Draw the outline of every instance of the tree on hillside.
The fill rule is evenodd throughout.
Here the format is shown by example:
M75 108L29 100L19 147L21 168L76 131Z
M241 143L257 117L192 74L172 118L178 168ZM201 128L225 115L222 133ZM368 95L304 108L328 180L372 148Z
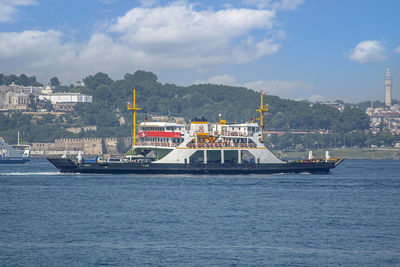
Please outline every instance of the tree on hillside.
M41 87L44 85L41 83L36 81L36 76L31 76L29 77L30 85L33 86Z
M13 74L12 75L6 76L4 78L4 84L7 85L11 85L12 83L19 84L18 81L19 79L17 78L19 77Z
M28 107L32 110L35 111L37 110L37 106L35 96L32 94L30 94L29 97L29 103Z
M357 108L345 108L345 110L344 111L340 113L339 120L334 121L334 125L333 126L334 131L340 133L347 133L353 130L365 130L369 129L369 125L370 121L368 115L367 115L361 110Z
M50 85L53 86L59 86L60 84L60 83L57 77L54 77L50 79Z
M107 104L110 104L112 101L112 94L110 86L102 84L100 85L99 85L95 91L93 96L97 99L102 101Z
M18 81L20 85L26 86L30 85L30 81L28 77L24 74L21 74L19 77Z
M103 85L110 85L114 82L113 81L107 74L100 72L99 72L94 75L95 76L89 75L89 76L84 78L83 81L86 87L87 87L93 90L96 90L98 86Z
M141 70L137 70L133 75L131 74L127 74L123 77L126 79L130 79L138 81L142 81L157 82L158 77L154 74L154 73Z

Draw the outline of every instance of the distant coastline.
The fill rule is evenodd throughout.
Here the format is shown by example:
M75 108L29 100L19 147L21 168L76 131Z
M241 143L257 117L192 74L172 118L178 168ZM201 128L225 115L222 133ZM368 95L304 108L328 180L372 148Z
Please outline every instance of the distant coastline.
M327 149L332 157L338 157L350 159L374 159L378 160L387 159L391 159L400 160L400 149L398 148L337 148L325 149L313 150L313 155L318 158L323 158ZM308 151L296 152L279 151L280 157L288 159L293 159L306 158L308 155Z

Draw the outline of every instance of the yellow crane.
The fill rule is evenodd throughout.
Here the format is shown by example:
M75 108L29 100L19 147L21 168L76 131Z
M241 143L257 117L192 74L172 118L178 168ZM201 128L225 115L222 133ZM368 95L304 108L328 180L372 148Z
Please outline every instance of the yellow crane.
M263 114L264 112L268 112L269 110L269 109L268 105L263 106L263 91L261 91L261 101L260 108L255 111L261 112L260 113L260 118L257 118L257 120L260 120L261 134L261 141L263 141Z
M133 111L133 146L136 146L136 112L139 110L141 110L141 108L136 107L136 91L134 88L133 93L133 101L132 103L128 103L128 105L127 109Z

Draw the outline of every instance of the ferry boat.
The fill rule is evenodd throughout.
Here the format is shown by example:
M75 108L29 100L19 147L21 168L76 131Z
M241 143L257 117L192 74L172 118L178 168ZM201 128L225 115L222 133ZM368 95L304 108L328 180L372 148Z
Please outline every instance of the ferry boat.
M30 161L30 150L26 148L24 149L17 149L12 146L8 144L3 140L0 140L0 164L7 164L24 163ZM18 144L17 148L21 148L20 144L19 146Z
M251 118L249 122L228 124L225 120L221 119L218 123L210 123L204 118L194 118L187 127L182 124L166 122L151 122L146 119L136 127L136 112L141 109L136 106L134 89L133 103L128 105L128 109L133 111L133 144L130 155L122 159L112 159L104 160L100 158L93 160L85 160L79 155L77 160L61 158L47 158L50 162L62 172L69 173L123 173L146 174L251 174L303 172L316 173L327 172L338 165L343 159L332 159L328 157L321 160L310 159L298 161L283 161L277 157L264 145L262 132L263 126L263 113L268 111L268 106L263 106L263 95L261 91L261 105L257 110L260 114L260 125Z

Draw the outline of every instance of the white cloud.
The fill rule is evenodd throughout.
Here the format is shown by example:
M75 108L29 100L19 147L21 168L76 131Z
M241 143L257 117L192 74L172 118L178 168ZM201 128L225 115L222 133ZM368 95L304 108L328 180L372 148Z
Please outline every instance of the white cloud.
M172 65L176 67L196 68L228 62L244 62L277 52L281 45L275 43L273 39L265 37L258 41L250 33L253 29L269 30L274 26L275 12L270 10L238 9L227 9L215 11L207 9L198 11L191 5L183 4L178 2L165 7L145 8L134 8L121 17L112 25L108 29L108 33L118 34L118 42L124 43L133 49L142 52L150 60L157 58L160 65Z
M73 71L77 61L76 52L76 47L72 44L61 44L62 33L58 31L50 30L45 32L39 31L26 31L18 33L13 32L9 33L0 33L0 69L7 70L8 73L21 73L23 72L49 78L48 76L64 72L68 75L68 72Z
M367 41L363 41L358 44L357 45L350 55L350 59L357 62L362 63L370 62L381 61L385 59L384 53L385 49L383 44L379 41L373 40L369 40Z
M206 83L222 85L235 86L240 86L235 77L227 74L222 74L224 75L219 75L211 77L208 79L204 81L200 80L194 82L194 84L208 84Z
M306 100L308 100L312 102L325 102L330 101L330 100L323 96L319 95L313 95Z
M243 83L239 83L234 76L225 74L211 77L209 79L201 81L201 80L195 82L195 84L203 84L207 83L224 85L235 86L240 86L245 87L251 89L255 91L263 91L268 94L275 95L282 97L294 98L294 94L299 92L310 91L314 89L312 85L301 81L279 81L275 80L271 81L265 81L261 80Z
M265 8L280 9L296 9L299 5L303 4L304 0L244 0L243 2L248 5L251 6L256 6L261 9Z
M400 53L400 46L398 46L395 50L396 53Z
M151 8L135 7L109 24L103 25L85 42L75 43L66 41L62 32L53 30L43 31L29 31L5 33L0 33L0 69L7 70L7 73L31 73L47 79L56 74L65 80L75 81L85 75L99 71L107 72L115 76L120 76L127 72L131 72L139 68L156 71L161 68L191 68L199 70L206 69L221 63L237 63L248 62L258 58L276 53L281 45L269 34L275 30L276 15L274 10L262 10L246 8L237 9L233 8L214 11L210 9L196 10L194 6L183 2L175 2L166 6L159 6ZM36 3L32 0L17 0L18 5ZM264 31L263 35L253 35L253 30ZM12 2L1 0L3 4Z
M37 4L37 0L0 0L0 22L10 22L14 21L19 7L33 5Z
M260 80L258 81L248 82L243 84L243 86L252 89L256 91L263 91L273 95L277 95L283 97L288 97L292 98L295 92L302 91L308 91L313 89L313 85L300 81L277 81L279 80L267 81Z

